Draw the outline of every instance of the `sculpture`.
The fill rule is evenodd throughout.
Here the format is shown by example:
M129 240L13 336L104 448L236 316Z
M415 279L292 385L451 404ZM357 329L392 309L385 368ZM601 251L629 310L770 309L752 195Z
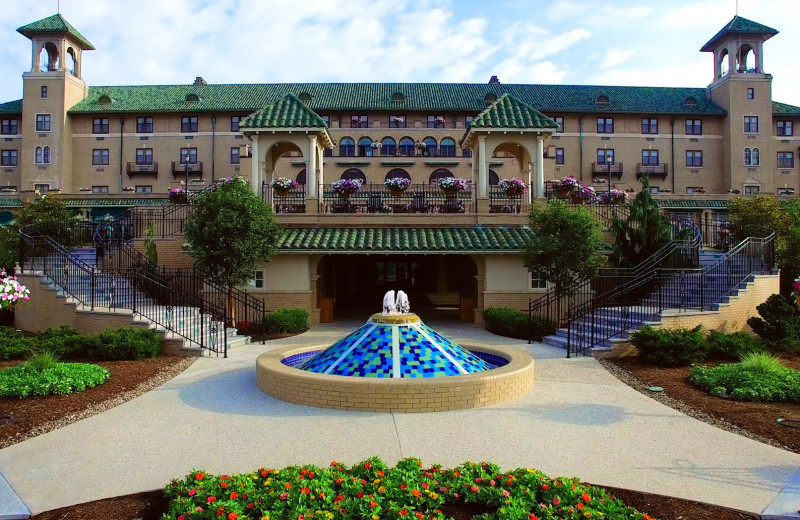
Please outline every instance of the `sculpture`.
M397 312L405 314L409 313L410 309L410 304L407 296L404 291L401 290L397 292L396 304L395 305Z
M410 310L410 304L407 295L403 290L397 291L395 298L395 291L391 290L385 294L383 301L383 310L382 314L387 315L408 314Z
M387 315L396 313L395 295L395 291L391 290L385 294L383 301L383 314Z

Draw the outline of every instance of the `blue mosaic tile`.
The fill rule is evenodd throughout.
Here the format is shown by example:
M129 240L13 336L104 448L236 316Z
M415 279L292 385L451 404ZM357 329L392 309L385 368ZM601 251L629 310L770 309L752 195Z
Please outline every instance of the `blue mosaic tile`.
M302 353L287 357L281 360L282 364L295 368L299 368L305 361L315 356L322 351L316 350Z
M507 365L509 361L504 357L484 352L478 351L469 351L474 355L482 359L489 364L493 366L493 368L498 368Z
M310 359L298 368L319 373L323 373L334 363L347 352L347 351L371 326L371 324L366 324L356 331L337 342L333 345L316 356Z
M437 343L460 365L469 373L479 372L491 369L484 360L476 356L470 352L453 343L425 325L420 323L420 328L427 334Z

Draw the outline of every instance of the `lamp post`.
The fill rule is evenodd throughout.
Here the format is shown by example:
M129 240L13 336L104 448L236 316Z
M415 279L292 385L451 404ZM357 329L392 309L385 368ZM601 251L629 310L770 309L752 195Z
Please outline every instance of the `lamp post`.
M613 153L609 154L610 153L607 153L606 158L606 160L608 168L608 190L609 196L610 198L611 184L611 174L612 166L614 162L613 155Z
M189 166L190 154L187 152L184 158L185 162L185 195L188 202L189 193L188 189L189 185Z

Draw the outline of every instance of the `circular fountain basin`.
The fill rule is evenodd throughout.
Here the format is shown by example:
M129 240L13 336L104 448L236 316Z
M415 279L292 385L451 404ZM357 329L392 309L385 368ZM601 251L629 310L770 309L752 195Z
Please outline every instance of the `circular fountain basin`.
M416 315L389 316L376 314L364 326L330 346L325 345L279 348L263 354L257 359L256 376L258 387L268 395L292 403L335 409L387 412L424 412L453 410L480 407L511 400L526 394L533 387L534 373L533 359L526 353L509 347L477 345L457 345L424 325Z

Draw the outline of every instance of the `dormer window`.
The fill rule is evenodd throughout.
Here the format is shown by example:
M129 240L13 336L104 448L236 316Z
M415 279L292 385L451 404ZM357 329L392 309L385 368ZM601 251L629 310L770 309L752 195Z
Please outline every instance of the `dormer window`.
M405 106L405 98L402 94L398 93L394 93L396 94L393 94L391 100L392 106L397 107L401 107Z
M199 103L201 99L200 98L197 94L188 94L185 99L186 104L195 104Z
M111 105L113 101L112 100L108 95L101 95L98 99L97 103L104 106Z
M697 106L698 104L697 100L695 98L691 97L687 97L684 101L684 106Z
M609 97L603 94L599 94L595 99L595 104L600 105L608 105L610 102Z
M485 105L489 105L495 101L496 101L497 97L496 95L490 93L485 95L483 101Z
M298 97L300 101L306 104L312 103L311 102L312 98L311 97L308 93L303 93L298 96Z

